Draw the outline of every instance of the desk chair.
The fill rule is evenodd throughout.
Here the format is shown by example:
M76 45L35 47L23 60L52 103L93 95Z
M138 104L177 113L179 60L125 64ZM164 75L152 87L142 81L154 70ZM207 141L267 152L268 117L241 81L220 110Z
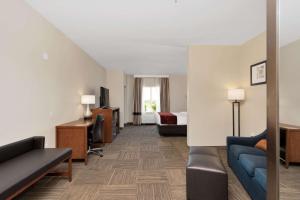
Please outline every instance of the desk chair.
M104 119L103 115L97 115L95 122L92 129L89 133L88 138L88 144L89 148L87 153L90 154L95 154L101 157L103 157L103 149L101 148L97 148L97 143L98 145L102 142L102 138L103 128Z

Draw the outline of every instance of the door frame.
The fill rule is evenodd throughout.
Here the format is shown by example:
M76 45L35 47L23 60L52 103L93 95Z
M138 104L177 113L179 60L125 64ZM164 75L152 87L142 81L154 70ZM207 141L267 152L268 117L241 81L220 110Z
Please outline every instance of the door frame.
M267 0L267 75L267 125L268 134L267 163L267 200L279 200L279 98L278 75L278 66L279 42L278 37L279 39L279 0Z

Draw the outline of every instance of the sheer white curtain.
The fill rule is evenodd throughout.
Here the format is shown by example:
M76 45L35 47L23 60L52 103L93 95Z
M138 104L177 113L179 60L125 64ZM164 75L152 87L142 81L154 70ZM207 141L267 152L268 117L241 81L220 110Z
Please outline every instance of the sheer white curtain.
M143 78L142 89L142 123L155 123L155 112L160 112L160 78Z

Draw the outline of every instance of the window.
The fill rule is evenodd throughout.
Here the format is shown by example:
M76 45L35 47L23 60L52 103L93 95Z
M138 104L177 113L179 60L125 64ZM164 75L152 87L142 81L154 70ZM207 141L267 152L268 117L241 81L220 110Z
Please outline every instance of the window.
M143 87L142 96L142 112L159 112L160 110L160 89L158 86L154 86L150 87L151 86L145 86Z

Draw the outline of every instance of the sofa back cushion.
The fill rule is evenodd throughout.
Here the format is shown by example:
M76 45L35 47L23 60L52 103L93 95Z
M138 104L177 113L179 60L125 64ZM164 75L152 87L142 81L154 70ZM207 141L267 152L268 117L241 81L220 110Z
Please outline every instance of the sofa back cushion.
M229 149L230 152L234 155L235 159L239 160L240 159L240 155L243 154L250 154L255 155L266 156L266 152L263 151L254 147L239 145L231 145Z
M23 140L8 144L0 147L0 163L8 160L18 156L32 150L37 148L41 148L44 144L43 143L44 138L42 137L32 137Z

